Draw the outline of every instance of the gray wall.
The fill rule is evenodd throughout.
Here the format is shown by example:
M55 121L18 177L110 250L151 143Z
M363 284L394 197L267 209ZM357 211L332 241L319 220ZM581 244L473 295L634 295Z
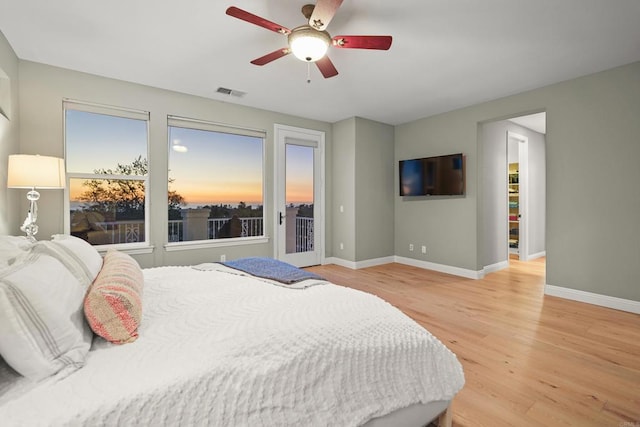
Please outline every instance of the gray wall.
M333 124L334 141L332 162L333 178L333 252L335 257L354 262L385 257L394 255L393 239L394 227L393 192L393 126L361 118L351 118ZM342 205L344 212L339 212ZM340 250L340 242L344 248Z
M357 118L355 122L356 128L355 182L357 191L355 192L356 206L356 253L355 260L359 261L394 256L394 192L393 179L394 157L394 131L392 126L369 120Z
M244 256L269 256L273 254L273 241L263 244L166 252L163 247L166 238L168 159L167 115L175 115L246 127L266 130L265 189L265 227L267 236L273 236L273 202L274 152L273 129L275 123L325 131L327 156L331 156L332 133L330 124L193 96L25 61L20 61L20 136L22 152L60 156L64 155L62 99L66 98L149 111L151 117L149 127L150 146L149 157L151 190L150 194L151 208L150 214L152 254L135 255L143 267L162 265L189 264L217 260L222 253L226 254L228 259ZM63 217L64 192L51 190L42 193L39 221L41 239L64 230ZM326 212L327 229L331 229L331 212ZM9 232L16 234L20 233L15 222ZM327 200L331 200L332 196L329 186L326 193ZM326 236L327 247L331 247L331 236Z
M632 300L640 301L640 262L640 169L637 164L640 157L640 61L629 65L405 124L396 127L396 160L461 151L467 155L467 195L464 199L409 201L396 197L396 255L411 256L405 249L411 239L422 238L432 250L426 255L429 261L480 271L484 261L484 243L478 239L481 235L482 213L477 200L483 200L482 188L476 189L476 182L482 182L483 168L476 168L480 161L478 154L479 123L542 111L547 112L546 157L546 224L547 284Z
M335 257L350 261L356 261L356 240L355 193L356 189L355 178L356 136L355 118L351 118L333 124L333 156L331 156L333 184L332 192L333 196L333 228L331 232L333 239L333 245L332 252ZM340 250L340 244L344 246Z
M19 140L19 99L18 95L19 81L19 61L13 50L2 33L0 31L0 79L2 79L0 91L0 107L4 113L0 115L0 234L12 234L18 227L19 215L26 215L26 209L20 211L10 208L19 205L19 199L24 198L24 204L26 208L26 191L17 189L7 189L7 155L20 153Z
M394 196L395 200L395 254L404 257L472 270L477 270L476 206L477 202L477 148L477 121L473 121L468 111L461 110L444 115L436 116L397 126L395 132ZM400 197L398 187L398 161L408 159L460 153L465 154L466 195L462 197ZM423 255L419 248L424 245L428 251ZM409 244L414 244L414 252L409 251Z
M479 202L478 208L482 218L482 222L479 231L483 267L506 261L508 252L507 209L507 162L518 161L518 142L514 143L514 149L507 150L507 132L511 131L527 137L529 141L529 215L528 254L535 254L545 251L545 193L546 183L545 148L545 136L539 133L505 120L482 124L480 128L479 162L482 172L482 180L479 185L482 189L482 198Z
M529 174L528 191L529 197L528 216L529 220L528 253L530 256L545 252L546 250L546 139L545 135L539 133L522 127L522 134L528 137L529 143Z
M483 171L482 177L483 181L478 184L482 191L482 196L479 201L478 208L482 219L482 223L479 229L479 243L482 247L481 256L481 263L483 267L507 261L507 241L508 237L507 228L507 210L506 206L507 188L506 184L507 174L507 154L506 125L507 121L499 121L485 124L480 127L481 134L479 152L479 164Z

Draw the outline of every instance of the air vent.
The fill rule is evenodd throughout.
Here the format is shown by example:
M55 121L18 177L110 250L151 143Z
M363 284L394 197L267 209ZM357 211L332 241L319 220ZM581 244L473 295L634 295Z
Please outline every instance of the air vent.
M243 97L247 94L244 92L227 88L221 87L219 87L216 92L221 94L233 96L238 97Z

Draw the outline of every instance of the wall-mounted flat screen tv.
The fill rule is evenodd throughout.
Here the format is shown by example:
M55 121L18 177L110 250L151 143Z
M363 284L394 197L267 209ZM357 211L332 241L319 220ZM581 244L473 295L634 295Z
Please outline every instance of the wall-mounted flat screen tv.
M463 155L460 153L448 155L406 160L399 161L399 186L400 196L443 196L464 195L465 187L465 179Z

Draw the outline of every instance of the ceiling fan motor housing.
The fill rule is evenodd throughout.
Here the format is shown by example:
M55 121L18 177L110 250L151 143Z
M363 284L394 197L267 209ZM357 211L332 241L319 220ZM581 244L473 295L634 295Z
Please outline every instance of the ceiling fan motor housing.
M328 48L331 43L331 37L327 31L320 31L313 28L309 25L303 25L293 29L288 36L289 47L296 57L304 61L310 62L314 62L324 57Z

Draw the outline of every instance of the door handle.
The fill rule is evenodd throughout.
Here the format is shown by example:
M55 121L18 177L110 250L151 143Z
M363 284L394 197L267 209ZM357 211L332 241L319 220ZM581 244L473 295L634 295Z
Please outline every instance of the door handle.
M279 224L282 225L283 223L283 217L282 212L279 212Z

